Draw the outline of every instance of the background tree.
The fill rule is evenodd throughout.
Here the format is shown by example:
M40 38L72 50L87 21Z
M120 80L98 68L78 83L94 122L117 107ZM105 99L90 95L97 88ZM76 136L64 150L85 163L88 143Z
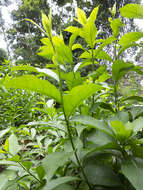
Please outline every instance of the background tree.
M48 61L36 55L37 51L41 44L40 39L43 37L40 31L30 23L23 19L28 18L35 21L37 24L41 25L41 11L47 14L49 13L49 8L53 9L52 10L53 18L53 26L54 32L60 32L64 28L69 25L77 25L76 21L72 20L71 18L76 16L75 13L77 7L81 8L85 11L88 16L94 7L100 6L100 8L96 23L97 28L101 31L98 37L106 37L111 34L111 30L109 25L108 18L111 14L109 8L113 7L114 3L116 3L117 11L116 17L119 13L119 8L128 3L139 3L141 0L129 0L125 1L123 0L119 1L113 0L104 0L102 1L98 0L94 1L72 0L65 1L61 0L53 0L49 1L45 0L21 0L18 4L18 9L13 11L12 12L12 18L14 22L13 27L7 31L8 37L10 40L11 48L14 53L14 59L17 63L21 63L26 64L28 63L32 65L38 65L44 66ZM133 22L128 22L128 26L127 24L126 30L130 30L133 26ZM65 41L68 41L70 35L66 32L64 32L64 37Z

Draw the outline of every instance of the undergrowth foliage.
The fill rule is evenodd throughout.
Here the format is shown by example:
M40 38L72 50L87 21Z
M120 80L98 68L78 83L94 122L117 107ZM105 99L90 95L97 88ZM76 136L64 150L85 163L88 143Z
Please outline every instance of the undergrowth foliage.
M102 190L110 189L131 190L142 190L143 172L143 141L142 137L143 119L143 105L137 106L138 103L143 101L143 97L137 96L131 96L123 97L119 91L119 82L129 70L143 75L142 67L137 66L133 63L124 61L124 52L129 48L133 46L141 46L137 41L143 37L143 32L130 32L120 37L120 29L124 26L120 18L115 18L116 10L116 5L111 10L112 16L109 20L112 31L112 35L106 39L97 39L98 32L95 24L98 11L98 7L94 8L88 19L83 10L77 8L77 19L74 19L79 23L79 27L71 26L64 30L71 33L68 46L65 44L62 34L55 36L52 35L52 16L50 12L48 17L42 12L42 19L43 29L33 21L25 19L38 27L45 36L41 41L43 45L39 50L38 55L48 59L47 68L43 69L27 65L13 66L8 74L1 79L1 87L7 89L20 89L28 91L32 91L41 95L41 99L30 111L38 114L33 121L21 124L16 130L16 126L8 127L0 131L0 137L2 137L0 153L0 186L0 190L11 190L15 189L26 190L32 189L39 190ZM143 6L136 4L128 4L120 9L121 15L128 18L136 18L143 19ZM112 72L108 73L106 65L100 65L98 60L104 60L112 64ZM91 65L91 71L86 76L82 77L81 72L83 68ZM73 59L73 51L80 49L81 55L77 58L78 62ZM105 48L110 44L113 48L112 56L105 52ZM84 45L76 43L78 37L82 38L85 43ZM94 67L95 63L98 67L95 71Z

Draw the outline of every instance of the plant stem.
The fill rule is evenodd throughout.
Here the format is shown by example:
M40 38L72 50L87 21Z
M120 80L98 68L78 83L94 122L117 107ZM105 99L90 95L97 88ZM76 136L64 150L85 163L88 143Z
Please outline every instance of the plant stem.
M61 72L60 67L58 64L58 69L59 81L59 85L61 100L61 104L65 120L67 128L68 134L71 144L72 148L74 152L75 157L80 168L84 178L89 187L90 190L92 190L92 188L85 173L81 163L80 162L80 161L77 154L75 146L73 142L72 134L71 132L69 120L66 115L64 107L63 94L62 83L61 76ZM51 35L50 38L49 38L53 47L54 53L55 51L55 56L56 54L56 52L55 47L52 40L52 39Z
M16 161L24 170L25 171L37 181L42 184L44 183L37 178L37 177L24 167L20 161ZM7 153L13 157L13 156L14 155L9 152L7 152Z
M115 81L114 86L114 94L115 100L116 112L120 111L119 110L118 96L117 89L117 83Z
M115 100L116 112L120 111L119 110L119 105L118 98L117 87L117 83L115 80L114 85L114 94ZM114 61L118 60L117 59L117 53L116 49L117 41L115 41L114 52Z
M60 67L58 67L59 77L59 83L61 98L61 103L62 107L65 120L67 128L68 134L72 148L74 152L75 157L80 168L84 178L89 187L90 190L92 190L92 188L85 173L81 163L80 162L79 157L78 157L76 149L74 144L72 135L70 125L69 120L66 115L64 107L63 95L62 84L61 78Z
M94 72L94 53L93 55L94 51L93 53L93 47L92 49L92 72ZM92 100L92 105L94 105L94 95L93 93ZM92 111L92 117L94 117L94 113ZM94 79L93 82L94 84Z
M42 184L44 183L41 181L34 175L28 170L19 162L17 163L30 175L37 181Z

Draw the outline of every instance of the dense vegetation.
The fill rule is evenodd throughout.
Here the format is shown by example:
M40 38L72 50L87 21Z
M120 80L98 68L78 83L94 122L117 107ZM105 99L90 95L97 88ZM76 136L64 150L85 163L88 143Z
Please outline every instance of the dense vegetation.
M125 61L124 56L127 52L127 49L133 47L140 47L141 43L137 41L143 38L143 33L136 31L127 33L121 36L120 32L124 26L120 17L116 18L116 3L111 10L112 17L108 18L112 32L110 36L106 38L97 38L98 32L95 24L97 15L99 10L98 6L94 8L88 18L82 9L77 9L77 21L79 25L67 27L64 31L70 33L69 41L65 43L62 32L58 35L53 35L52 30L52 16L50 10L48 17L42 12L42 27L32 20L25 18L25 22L32 23L34 29L38 30L45 36L41 40L43 45L39 48L38 55L47 60L46 68L41 68L27 64L11 65L9 61L3 60L0 66L0 72L1 76L0 85L0 107L1 120L0 127L0 189L3 190L67 190L106 190L110 189L131 190L142 190L143 170L143 141L142 137L143 119L143 97L135 94L132 97L129 91L127 95L122 94L120 90L120 81L123 80L128 72L132 72L142 76L143 74L142 67L136 66L133 62ZM136 18L143 19L143 7L138 4L128 4L119 9L122 16L131 19ZM112 46L110 55L105 51ZM88 67L88 73L81 72ZM112 68L106 68L109 62ZM100 60L104 60L104 64L100 64Z

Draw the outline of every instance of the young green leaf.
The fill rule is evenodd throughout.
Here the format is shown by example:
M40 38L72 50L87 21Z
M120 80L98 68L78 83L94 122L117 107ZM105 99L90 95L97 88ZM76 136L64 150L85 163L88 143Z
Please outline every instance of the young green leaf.
M143 19L143 6L142 6L139 4L128 4L126 5L121 8L120 7L120 12L122 16L129 18L132 18Z
M50 60L52 60L52 59L54 55L54 51L52 46L43 46L39 48L39 52L36 54Z
M58 62L62 64L69 63L70 63L72 66L73 62L72 52L69 46L65 45L63 38L60 36L61 37L57 36L54 36L53 38L53 42L55 47L56 55L56 60L60 61Z
M22 147L18 144L18 140L15 134L10 134L12 135L8 138L9 142L9 151L12 155L16 155L18 153L21 148Z
M90 22L94 24L97 16L99 7L95 7L92 11L88 19L88 22Z
M82 25L86 24L87 21L86 16L84 12L84 11L79 8L77 8L77 16L79 23L83 24Z
M66 162L67 163L73 153L69 152L68 153L66 152L55 152L51 154L46 157L42 160L42 165L46 173L47 179L49 180L51 179L58 168L63 166Z
M116 1L111 9L110 7L109 10L111 13L113 18L115 16L116 12Z
M77 33L79 32L76 32L72 34L69 41L69 48L72 49L72 47L75 41L79 34Z
M129 124L124 125L121 121L117 120L119 121L112 121L110 122L112 127L114 130L116 136L119 141L123 141L130 137L132 135L133 127L132 125L127 125Z
M21 66L16 66L12 67L12 71L21 71L22 70L32 72L38 73L42 73L48 76L49 76L54 79L58 81L59 81L59 77L58 76L55 72L50 69L45 69L47 68L41 69L40 68L27 65L19 65Z
M112 58L105 52L102 50L100 50L96 49L98 50L93 50L93 58L95 59L99 59L108 60L108 61L112 62ZM91 59L92 59L92 52L90 49L89 51L85 51L85 52L81 54L80 58Z
M112 66L112 76L115 82L116 82L122 78L126 73L134 68L134 65L131 63L126 63L122 60L118 60L114 62Z
M119 41L119 45L124 46L126 46L130 44L135 42L136 41L137 41L142 38L143 38L143 32L129 32L131 33L127 33L121 37Z
M75 33L79 34L80 29L78 27L72 26L70 26L66 28L65 31L69 32L74 34Z
M83 49L84 50L83 46L80 44L75 44L72 46L72 50L79 49Z
M40 180L42 180L44 177L46 173L42 165L40 165L36 167L36 173L37 173Z
M8 152L9 152L9 141L8 137L5 141L4 146L3 144L3 149Z
M73 114L73 113L78 106L82 104L84 100L85 100L97 92L103 89L104 88L100 86L95 84L83 84L85 85L80 85L76 87L74 87L66 96L65 94L63 98L64 102L64 108L66 116L68 117Z
M60 102L61 101L60 94L59 90L53 85L48 81L40 79L39 80L36 76L30 75L23 75L25 76L17 77L12 79L8 78L6 78L4 82L4 86L7 88L13 88L20 89L29 90L43 94L44 94L54 99L58 102Z
M95 119L93 117L85 115L77 115L79 116L75 116L71 118L71 121L76 122L78 122L88 126L90 126L103 132L113 137L114 135L112 130L104 121Z
M84 27L80 29L80 31L79 35L83 38L84 38L87 44L92 48L94 48L96 36L97 36L97 29L94 23L90 22L87 22L84 26Z
M109 22L110 20L110 25L112 29L113 36L116 38L117 38L120 32L120 29L123 25L120 18L119 18L112 20L111 18L110 18Z
M49 37L50 39L52 36L52 29L51 31L52 27L51 24L52 26L51 12L50 10L49 17L49 19L43 12L42 15L42 22L43 26Z

